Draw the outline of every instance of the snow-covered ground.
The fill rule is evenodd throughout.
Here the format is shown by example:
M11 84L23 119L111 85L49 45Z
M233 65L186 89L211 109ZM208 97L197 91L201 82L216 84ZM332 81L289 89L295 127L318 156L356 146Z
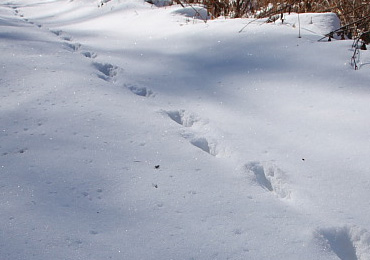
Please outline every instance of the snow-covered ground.
M101 1L79 0L6 0L0 3L0 221L0 260L125 259L321 259L370 260L370 72L370 53L361 51L359 71L351 67L352 41L317 41L324 34L340 25L334 14L300 14L301 39L297 14L285 15L285 21L268 24L261 20L241 19L219 19L206 22L193 18L194 9L177 6L157 8L141 0L112 0L99 7Z

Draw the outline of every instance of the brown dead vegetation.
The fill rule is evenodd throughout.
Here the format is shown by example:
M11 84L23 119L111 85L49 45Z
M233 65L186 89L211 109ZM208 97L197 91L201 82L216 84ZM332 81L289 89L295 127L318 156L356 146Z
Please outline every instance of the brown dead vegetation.
M346 29L350 30L355 35L370 30L370 0L299 0L288 0L284 1L272 0L176 0L175 2L186 4L198 4L203 5L206 7L211 18L216 18L222 16L231 18L252 17L262 18L269 17L283 13L294 12L304 13L309 12L335 12L339 17L343 26L350 24Z

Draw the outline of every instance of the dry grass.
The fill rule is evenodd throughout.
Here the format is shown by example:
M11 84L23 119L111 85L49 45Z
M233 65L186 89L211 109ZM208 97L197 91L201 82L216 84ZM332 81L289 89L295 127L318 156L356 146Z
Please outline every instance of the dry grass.
M275 0L180 0L185 4L201 4L207 7L210 16L214 18L222 16L231 18L250 17L270 17L274 15L278 15L283 12L298 12L302 13L307 12L333 12L337 14L341 20L343 26L348 24L352 25L345 29L351 30L351 32L355 35L370 29L370 0L319 0L315 1L311 0L300 0L302 1L292 0L281 1Z

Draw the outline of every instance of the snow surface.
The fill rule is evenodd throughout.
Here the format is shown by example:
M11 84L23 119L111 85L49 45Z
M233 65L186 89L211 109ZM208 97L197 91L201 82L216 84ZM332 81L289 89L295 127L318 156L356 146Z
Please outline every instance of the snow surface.
M99 7L101 1L79 0L5 0L0 3L0 170L1 212L0 259L56 259L321 259L370 260L370 129L369 52L361 51L359 71L351 67L352 41L317 41L321 36L340 25L334 14L300 14L301 38L298 38L299 25L297 14L285 15L285 21L268 24L262 20L238 19L220 19L204 22L179 6L158 8L140 0L112 0Z

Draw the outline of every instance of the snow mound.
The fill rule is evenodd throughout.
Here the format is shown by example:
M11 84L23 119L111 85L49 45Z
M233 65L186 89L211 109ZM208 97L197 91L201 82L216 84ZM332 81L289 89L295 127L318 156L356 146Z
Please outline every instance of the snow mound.
M340 20L336 14L332 13L305 13L299 14L299 18L301 25L302 29L305 30L311 31L318 34L326 34L336 29L340 28ZM285 18L285 22L293 25L298 26L298 14L288 15Z
M193 6L195 7L187 7L173 11L173 14L184 15L182 16L198 19L204 20L210 18L207 13L207 11L205 8L197 6Z
M173 3L172 2L171 0L145 0L145 2L147 2L151 4L153 4L158 7L169 6Z

